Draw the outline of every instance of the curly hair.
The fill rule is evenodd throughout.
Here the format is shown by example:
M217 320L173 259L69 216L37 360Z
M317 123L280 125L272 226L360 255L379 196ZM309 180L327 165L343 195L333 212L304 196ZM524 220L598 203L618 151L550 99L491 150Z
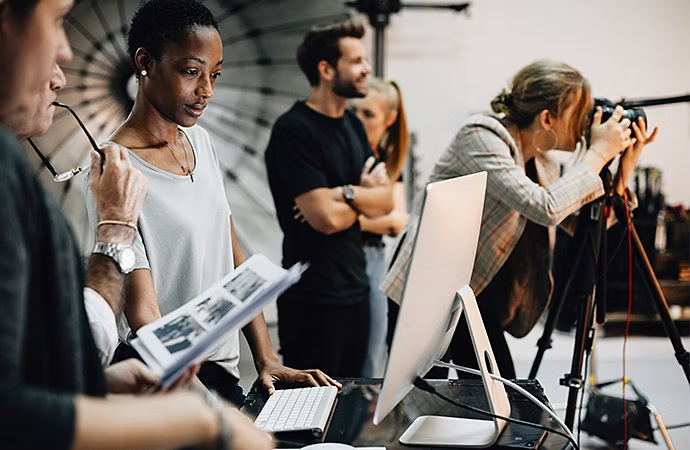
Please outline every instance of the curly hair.
M145 48L156 61L160 61L164 45L171 43L181 43L187 38L188 34L198 27L212 27L218 30L218 24L212 13L206 6L195 0L150 0L143 4L133 16L128 34L128 51L132 64L135 65L135 55L138 48Z
M297 57L298 65L307 78L311 86L317 86L319 82L318 64L322 61L328 62L331 66L335 67L341 56L339 45L339 39L349 37L360 39L364 36L365 30L364 26L360 23L349 20L322 27L316 27L311 29L305 36L297 51Z

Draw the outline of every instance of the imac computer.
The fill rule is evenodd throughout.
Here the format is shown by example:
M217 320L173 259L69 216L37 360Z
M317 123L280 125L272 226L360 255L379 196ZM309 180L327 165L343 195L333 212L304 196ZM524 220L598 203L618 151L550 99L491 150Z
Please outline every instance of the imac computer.
M478 243L487 179L486 171L429 184L425 189L417 234L406 238L415 238L411 260L406 279L399 314L381 390L372 422L378 425L412 389L414 380L425 375L428 371L445 353L463 310L475 349L490 410L493 414L505 417L510 416L510 406L503 384L491 378L491 374L499 375L497 365L472 290L469 286ZM487 420L434 416L421 416L415 420L400 438L402 444L462 447L487 447L494 444L505 425L505 421L499 419Z

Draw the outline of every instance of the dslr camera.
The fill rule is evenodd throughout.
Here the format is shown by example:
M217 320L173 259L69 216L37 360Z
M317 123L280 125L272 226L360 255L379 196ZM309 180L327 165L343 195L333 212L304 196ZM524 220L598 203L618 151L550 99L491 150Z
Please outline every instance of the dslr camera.
M603 112L601 121L602 123L609 119L615 109L616 103L604 98L595 98L594 108L591 115L592 117L597 107L600 106ZM645 124L647 123L647 118L643 108L630 108L628 109L624 109L621 120L626 118L630 120L630 126L632 129L632 123L636 123L640 117L644 120Z

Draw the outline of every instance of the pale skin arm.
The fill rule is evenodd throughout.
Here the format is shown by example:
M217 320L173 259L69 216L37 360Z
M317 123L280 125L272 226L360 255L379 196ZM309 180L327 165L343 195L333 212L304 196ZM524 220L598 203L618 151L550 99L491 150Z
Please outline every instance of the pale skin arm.
M274 383L278 381L307 384L312 386L325 385L334 385L341 389L342 385L317 369L303 370L296 370L285 366L280 363L279 358L272 345L263 313L260 313L242 329L243 333L251 350L260 382L269 393L273 393L275 389ZM240 266L247 258L243 251L236 236L234 225L231 216L230 221L231 227L234 267Z
M359 218L361 230L377 234L392 236L394 237L398 235L408 220L408 215L406 211L403 182L396 182L393 186L393 210L388 214L374 218L369 218L362 215Z
M132 166L127 151L117 146L109 146L102 149L105 155L105 163L102 163L100 156L92 152L90 188L95 199L100 219L107 220L128 221L136 224L146 193L148 180ZM122 312L124 275L120 273L111 259L99 254L90 256L86 285L100 294L110 306L116 317ZM131 244L135 236L135 230L129 227L120 225L101 225L97 231L97 240L119 244Z
M591 144L583 159L584 163L590 166L595 172L599 173L607 163L625 149L621 157L621 164L616 179L615 189L619 195L623 195L627 184L632 174L644 147L655 140L659 127L654 128L650 135L647 135L646 123L639 117L637 123L631 123L635 138L631 137L630 122L628 118L620 120L624 109L620 106L616 106L610 118L605 122L601 124L602 110L598 107L593 117L591 132Z
M360 186L353 186L355 194L351 207L366 217L373 218L388 214L392 211L394 206L393 193L393 184L388 177L386 170L385 163L379 163L371 169L375 162L375 158L370 156L365 163L361 173Z
M300 195L295 198L296 210L296 219L306 221L312 227L318 231L325 234L332 234L349 228L354 224L358 217L358 213L345 202L342 196L342 187L338 186L333 188L318 188L307 192Z
M105 371L109 395L99 399L80 396L75 397L76 421L73 449L165 449L191 446L216 449L220 430L220 415L203 400L204 390L199 391L198 386L189 382L198 367L192 368L165 393L150 395L158 386L157 378L150 369L138 360L132 359L108 366ZM269 435L255 428L252 422L233 407L223 402L223 419L233 434L233 448L272 448ZM191 390L171 392L184 385ZM198 390L194 394L191 389Z
M355 194L352 206L345 203L343 196L343 187L339 186L331 188L318 188L302 194L295 198L296 208L296 219L305 221L316 230L325 234L332 234L349 228L356 222L360 213L368 217L375 217L387 214L393 209L393 201L392 186L385 173L385 165L380 163L369 173L375 160L372 156L366 162L362 171L360 185L353 187Z
M654 128L650 135L647 135L646 123L642 118L638 118L638 123L632 123L634 135L633 144L625 150L621 156L621 160L618 172L616 178L616 191L619 195L623 195L626 187L630 179L633 174L638 161L644 147L654 141L658 132L658 127Z
M81 396L75 397L76 421L74 442L72 448L76 450L97 448L102 450L143 449L172 449L189 446L198 446L211 449L215 448L220 431L218 414L207 405L201 395L187 391L145 396L112 396L100 399ZM251 421L237 410L225 404L224 419L233 432L233 449L267 449L274 448L269 435L257 429Z

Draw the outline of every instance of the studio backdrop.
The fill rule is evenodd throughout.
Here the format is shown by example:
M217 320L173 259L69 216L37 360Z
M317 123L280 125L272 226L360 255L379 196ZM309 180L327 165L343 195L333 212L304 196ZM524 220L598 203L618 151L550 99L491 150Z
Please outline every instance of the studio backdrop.
M222 75L217 82L213 97L199 122L212 135L226 179L225 185L239 239L246 253L262 253L280 263L282 234L279 229L267 180L263 156L273 122L298 99L306 97L311 89L296 63L296 49L305 33L313 26L327 24L350 17L347 9L340 0L213 0L204 2L214 14L218 22L224 47L224 61ZM137 84L126 48L126 34L133 14L142 2L138 0L82 0L77 2L65 24L75 57L63 66L68 86L59 93L58 101L71 105L98 142L105 140L122 123L132 106ZM56 112L54 124L47 136L34 140L60 173L88 162L89 143L68 111L60 109ZM56 183L35 157L35 166L44 184L57 198L70 221L81 246L86 249L91 245L84 203L85 175L79 175L64 183Z

